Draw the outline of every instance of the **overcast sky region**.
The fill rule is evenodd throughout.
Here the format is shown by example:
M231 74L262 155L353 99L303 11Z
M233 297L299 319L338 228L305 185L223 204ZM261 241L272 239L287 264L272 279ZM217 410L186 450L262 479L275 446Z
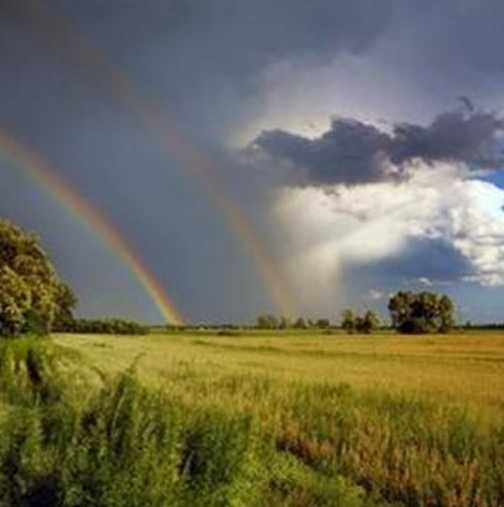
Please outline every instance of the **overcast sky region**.
M278 299L289 299L293 314L337 319L344 306L385 310L389 294L402 288L445 291L456 299L461 320L504 320L500 303L504 296L504 62L502 57L504 4L501 0L351 0L85 0L1 0L0 5L0 129L49 162L55 172L110 221L149 268L180 311L191 321L252 321L259 312L281 313ZM161 315L140 283L90 227L67 209L0 147L0 215L38 233L61 273L79 295L80 316L116 315L153 322L161 322Z

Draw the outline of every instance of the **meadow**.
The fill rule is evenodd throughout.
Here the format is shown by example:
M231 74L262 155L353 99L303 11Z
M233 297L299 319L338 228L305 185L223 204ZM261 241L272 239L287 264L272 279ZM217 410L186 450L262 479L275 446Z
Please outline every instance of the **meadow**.
M391 333L368 335L348 335L337 332L289 331L233 331L217 333L205 331L177 334L155 334L148 337L121 337L94 335L55 335L57 344L79 351L89 362L105 373L117 373L129 367L134 361L138 362L137 370L142 380L155 387L163 386L173 378L179 381L180 376L189 375L192 381L178 384L185 389L191 390L191 382L214 382L235 376L269 380L283 386L295 384L312 385L335 385L346 384L358 390L372 390L377 393L402 395L417 399L433 400L465 407L486 419L498 419L504 415L504 333L499 331L467 332L460 334L407 337ZM226 401L224 395L221 400L225 406Z
M0 440L0 463L4 479L0 481L0 505L40 505L41 493L47 505L248 505L335 506L502 507L504 500L504 334L497 331L406 337L387 333L368 336L305 332L196 331L143 336L55 335L51 340L3 344L0 366L3 390L3 429Z

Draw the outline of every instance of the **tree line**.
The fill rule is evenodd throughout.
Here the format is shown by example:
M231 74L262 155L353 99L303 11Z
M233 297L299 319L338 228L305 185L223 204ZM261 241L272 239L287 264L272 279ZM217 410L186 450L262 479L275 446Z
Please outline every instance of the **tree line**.
M63 282L40 243L38 238L9 222L0 220L0 336L13 336L21 334L45 335L52 331L84 333L145 334L148 328L137 323L120 319L76 319L73 314L78 301L70 287ZM409 334L428 333L444 333L450 331L455 325L453 302L449 296L432 292L418 292L400 291L391 298L388 305L392 327L401 333ZM300 317L294 320L269 314L262 314L257 319L256 327L260 329L331 329L331 320L324 318L313 320ZM369 309L361 315L350 308L343 312L339 326L349 333L370 333L383 327L383 321L377 313Z
M391 327L401 334L448 333L455 325L455 305L449 296L428 291L417 292L407 291L400 291L390 298L388 305ZM368 310L360 314L351 309L345 309L342 313L338 327L351 334L355 333L368 334L385 327L382 319L376 311ZM307 329L311 328L326 329L332 327L329 319L307 320L301 317L293 321L283 317L278 318L271 314L264 314L257 318L257 329Z
M56 330L61 332L83 334L103 334L126 335L146 335L149 331L148 327L134 321L115 318L110 319L74 319L66 324L63 329Z

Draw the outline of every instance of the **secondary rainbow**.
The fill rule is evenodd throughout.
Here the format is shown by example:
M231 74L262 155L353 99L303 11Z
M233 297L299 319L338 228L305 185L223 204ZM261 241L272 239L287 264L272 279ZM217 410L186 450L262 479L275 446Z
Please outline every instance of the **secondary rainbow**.
M87 44L76 28L64 17L49 11L46 5L39 0L31 0L30 4L33 9L33 19L35 23L47 23L46 33L50 33L54 36L59 36L58 47L69 54L71 60L77 59L86 70L94 69L93 78L102 82L110 88L115 98L119 98L128 109L140 118L146 130L155 137L160 147L170 158L174 156L178 159L205 191L210 200L223 214L230 228L240 240L244 250L254 261L257 270L269 292L273 303L281 314L290 317L297 313L282 271L273 258L269 255L251 223L239 207L222 190L223 186L218 180L215 164L210 158L201 153L187 137L182 135L176 124L165 111L161 113L161 108L154 102L143 97L137 90L127 75L109 61L100 49Z
M183 325L184 321L181 314L166 293L158 280L146 265L143 260L132 248L110 221L97 209L72 188L39 154L28 148L15 139L5 131L0 130L0 152L17 166L21 168L33 179L55 196L64 207L73 212L75 216L92 229L102 240L128 267L142 285L165 319L173 325Z

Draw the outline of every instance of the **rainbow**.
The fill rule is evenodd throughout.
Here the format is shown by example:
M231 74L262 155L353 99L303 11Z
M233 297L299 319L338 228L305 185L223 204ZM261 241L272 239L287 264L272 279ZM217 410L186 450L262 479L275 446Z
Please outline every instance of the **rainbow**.
M13 163L20 167L34 180L56 197L63 206L74 213L83 223L91 228L104 242L128 267L142 285L165 319L173 325L183 325L184 321L180 313L172 302L155 276L149 269L139 255L135 253L118 231L101 213L71 187L69 183L63 180L53 168L36 153L25 146L4 131L0 130L0 152Z
M141 119L145 129L155 137L160 147L170 158L175 156L202 187L215 207L222 212L230 228L239 239L246 254L253 259L256 269L269 293L273 302L282 315L292 317L296 312L283 272L267 252L251 224L240 208L230 200L222 189L223 185L218 182L216 167L213 161L201 153L175 126L176 122L155 103L141 96L131 81L123 72L111 63L100 49L89 45L68 20L61 15L54 14L39 0L31 0L30 4L33 10L33 18L36 23L48 23L47 32L54 36L61 36L57 46L70 54L71 59L75 58L87 69L94 68L93 77L110 88L115 98L119 98L129 111Z

